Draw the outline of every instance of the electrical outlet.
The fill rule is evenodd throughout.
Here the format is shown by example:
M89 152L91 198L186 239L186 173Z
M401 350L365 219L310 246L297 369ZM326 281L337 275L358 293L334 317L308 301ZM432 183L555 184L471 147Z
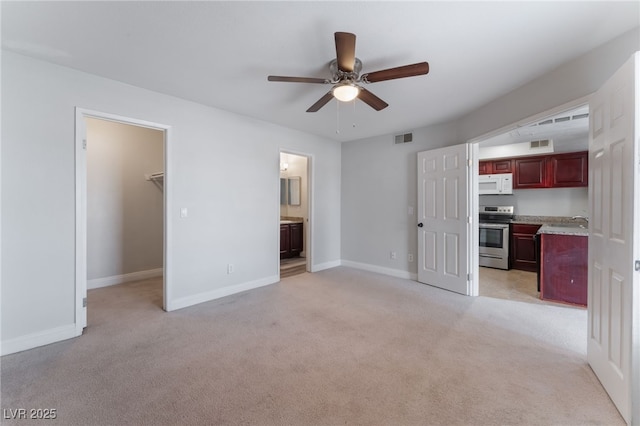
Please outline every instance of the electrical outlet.
M408 256L408 260L409 262L413 262L414 260L413 254L409 253Z
M396 253L395 251L391 251L390 254L390 259L395 260L397 258Z
M227 273L230 274L234 272L234 265L232 264L228 264L227 267Z

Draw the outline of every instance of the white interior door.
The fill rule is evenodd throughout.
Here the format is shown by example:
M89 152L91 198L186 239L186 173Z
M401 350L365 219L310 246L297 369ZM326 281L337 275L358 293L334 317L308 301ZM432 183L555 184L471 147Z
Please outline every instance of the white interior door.
M639 224L638 201L639 186L638 121L638 61L640 57L636 53L593 97L590 103L589 172L589 207L590 213L588 303L588 362L626 421L632 423L632 412L637 413L639 407L632 408L632 404L640 404L637 385L633 385L633 376L638 380L638 359L640 355L638 333L639 297L638 272L634 272L634 259L638 259ZM633 424L640 424L640 418L636 417Z
M469 295L471 290L470 280L471 264L471 224L469 211L470 173L471 168L469 160L472 145L464 144L418 153L418 281L424 283L459 293Z

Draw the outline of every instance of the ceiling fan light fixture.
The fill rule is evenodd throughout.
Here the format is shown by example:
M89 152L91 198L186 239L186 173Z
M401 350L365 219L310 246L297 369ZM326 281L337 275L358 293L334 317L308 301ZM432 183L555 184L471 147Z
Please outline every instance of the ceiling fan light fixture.
M358 95L360 90L358 86L352 83L344 83L336 85L332 90L332 95L338 100L342 102L348 102L354 100Z

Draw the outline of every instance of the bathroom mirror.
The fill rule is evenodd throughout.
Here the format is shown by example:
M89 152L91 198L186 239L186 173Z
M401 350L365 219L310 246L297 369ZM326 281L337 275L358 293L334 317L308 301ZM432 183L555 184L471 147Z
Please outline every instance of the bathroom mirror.
M288 180L288 204L297 206L301 204L300 198L300 194L301 178L299 177L289 177Z
M285 178L280 178L280 205L286 205L287 203L287 179Z

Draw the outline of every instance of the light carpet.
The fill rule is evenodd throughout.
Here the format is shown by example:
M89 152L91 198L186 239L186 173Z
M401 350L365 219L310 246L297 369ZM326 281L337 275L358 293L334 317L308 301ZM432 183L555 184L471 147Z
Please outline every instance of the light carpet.
M410 281L343 267L283 279L280 283L168 313L161 311L162 290L158 281L148 280L89 291L89 325L82 337L2 357L2 409L56 408L58 418L52 421L4 420L4 424L125 425L223 424L239 425L623 425L623 421L586 362L586 310L481 297L466 297Z

